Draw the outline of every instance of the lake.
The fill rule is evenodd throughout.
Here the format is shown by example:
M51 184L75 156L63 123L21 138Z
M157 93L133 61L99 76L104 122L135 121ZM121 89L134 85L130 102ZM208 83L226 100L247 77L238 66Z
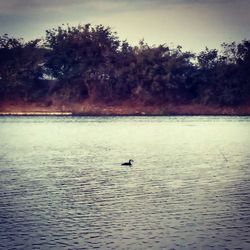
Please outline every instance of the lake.
M178 117L0 117L0 249L149 249L250 249L250 117L183 117ZM133 158L134 162L132 167L121 166L120 164Z

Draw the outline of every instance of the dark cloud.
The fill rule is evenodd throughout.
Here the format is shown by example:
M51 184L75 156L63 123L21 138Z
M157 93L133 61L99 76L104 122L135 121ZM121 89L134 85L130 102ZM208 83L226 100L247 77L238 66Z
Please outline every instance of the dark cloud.
M0 0L0 34L7 33L28 38L28 39L43 36L45 30L64 23L76 24L81 23L87 23L102 24L111 26L121 37L130 39L129 41L136 42L145 36L145 40L157 44L167 42L174 42L194 48L198 48L202 44L215 44L219 41L238 40L246 38L250 32L250 17L248 13L250 12L250 0Z
M238 2L246 2L249 0L104 0L45 0L4 0L0 0L0 12L4 13L13 11L14 12L30 9L36 10L37 9L41 10L42 9L62 9L62 8L66 9L69 7L71 8L75 6L81 7L92 8L102 8L106 9L119 8L125 6L130 7L128 6L134 7L139 5L142 7L163 5L164 6L168 5L189 4L193 4L197 3L202 4L213 4Z
M74 0L69 1L67 0L41 0L43 1L37 0L10 0L4 1L6 0L0 0L0 9L1 13L16 13L21 12L28 10L43 10L67 8L67 7L77 5L81 5L86 1Z

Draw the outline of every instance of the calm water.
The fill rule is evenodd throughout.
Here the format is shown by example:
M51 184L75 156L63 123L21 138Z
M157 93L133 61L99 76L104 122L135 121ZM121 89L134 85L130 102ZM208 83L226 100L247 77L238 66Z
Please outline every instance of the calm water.
M87 117L0 117L0 249L158 249L250 249L250 117L108 117L91 118ZM120 163L132 158L135 162L133 167L121 167Z

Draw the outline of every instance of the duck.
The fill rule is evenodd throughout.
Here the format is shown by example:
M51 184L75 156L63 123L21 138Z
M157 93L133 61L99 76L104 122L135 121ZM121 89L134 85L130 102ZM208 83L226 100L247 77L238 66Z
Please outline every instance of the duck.
M121 164L123 166L132 166L132 162L134 162L134 161L130 159L129 161Z

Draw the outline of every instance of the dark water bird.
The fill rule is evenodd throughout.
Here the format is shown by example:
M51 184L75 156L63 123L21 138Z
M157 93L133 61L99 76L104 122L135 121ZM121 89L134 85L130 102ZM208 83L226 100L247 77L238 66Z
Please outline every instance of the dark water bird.
M123 166L132 166L132 162L134 162L134 161L130 159L129 161L121 164Z

